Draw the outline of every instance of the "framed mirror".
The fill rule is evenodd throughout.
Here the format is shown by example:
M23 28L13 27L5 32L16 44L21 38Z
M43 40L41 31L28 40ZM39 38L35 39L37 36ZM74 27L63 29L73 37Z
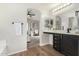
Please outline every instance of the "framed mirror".
M45 20L45 27L51 29L53 26L53 19L49 18Z
M56 16L56 22L55 20L56 25L55 23L56 27L56 30L61 30L61 17L60 16Z
M77 20L77 28L79 31L79 11L75 11L75 15Z
M71 28L72 30L73 26L74 17L69 17L68 20L68 28Z

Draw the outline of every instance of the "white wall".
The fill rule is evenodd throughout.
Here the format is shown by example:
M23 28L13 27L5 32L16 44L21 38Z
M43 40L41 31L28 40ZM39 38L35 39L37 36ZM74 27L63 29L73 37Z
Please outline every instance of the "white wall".
M26 43L27 39L26 41L27 33L26 35L27 31L26 32L27 28L27 25L26 12L27 14L26 10L28 9L24 8L24 4L0 4L0 33L1 31L0 36L0 41L2 39L3 40L7 40L7 42L8 54L17 53L15 52L21 51L27 49L26 47ZM14 24L11 23L13 22L17 22L15 21L19 21L24 23L23 28L23 35L19 36L16 36L15 27L14 29Z
M49 44L49 34L46 34L42 32L45 30L47 29L43 26L45 26L45 22L46 18L48 18L49 17L48 12L50 11L43 9L41 13L42 13L40 23L40 37L41 35L40 40L40 46L42 46L48 44Z
M49 44L49 34L44 34L43 32L45 29L44 24L45 26L45 16L47 15L42 14L40 24L40 37L41 35L40 40L40 46L42 46L48 44Z

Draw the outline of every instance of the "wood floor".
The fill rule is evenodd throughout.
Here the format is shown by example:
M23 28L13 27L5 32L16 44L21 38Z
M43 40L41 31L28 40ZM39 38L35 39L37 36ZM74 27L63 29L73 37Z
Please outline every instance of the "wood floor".
M39 39L31 39L30 42L27 42L27 48L31 48L34 47L39 46Z
M20 52L13 55L11 56L64 56L64 55L54 49L53 48L51 45L48 45L44 46L39 47L41 46L39 46L30 48L26 51Z

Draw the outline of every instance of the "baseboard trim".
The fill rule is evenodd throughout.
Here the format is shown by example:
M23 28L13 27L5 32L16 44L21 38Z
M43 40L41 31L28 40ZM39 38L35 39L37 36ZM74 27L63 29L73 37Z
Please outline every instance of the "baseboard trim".
M17 53L27 50L28 49L25 49L23 50L11 53L8 54L8 56L10 56Z
M43 43L45 44L40 44L40 46L43 46L48 44L50 43Z

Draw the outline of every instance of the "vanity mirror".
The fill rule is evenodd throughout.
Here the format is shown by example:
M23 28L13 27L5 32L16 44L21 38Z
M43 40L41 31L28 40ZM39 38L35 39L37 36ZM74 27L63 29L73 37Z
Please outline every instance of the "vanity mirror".
M49 18L48 17L45 21L45 27L51 29L53 26L53 19Z
M76 17L69 17L68 20L68 26L67 30L69 31L66 32L70 33L68 32L75 32L73 33L78 32L75 30L78 30L78 23L77 25L78 21Z
M75 11L75 15L77 20L77 28L79 31L79 11Z
M55 30L61 30L61 21L62 23L61 18L60 16L56 16L55 24L56 26Z
M68 28L71 28L72 30L73 26L74 17L69 17L68 20Z
M73 29L73 25L74 17L68 17L68 24L67 33L71 33L69 32Z

